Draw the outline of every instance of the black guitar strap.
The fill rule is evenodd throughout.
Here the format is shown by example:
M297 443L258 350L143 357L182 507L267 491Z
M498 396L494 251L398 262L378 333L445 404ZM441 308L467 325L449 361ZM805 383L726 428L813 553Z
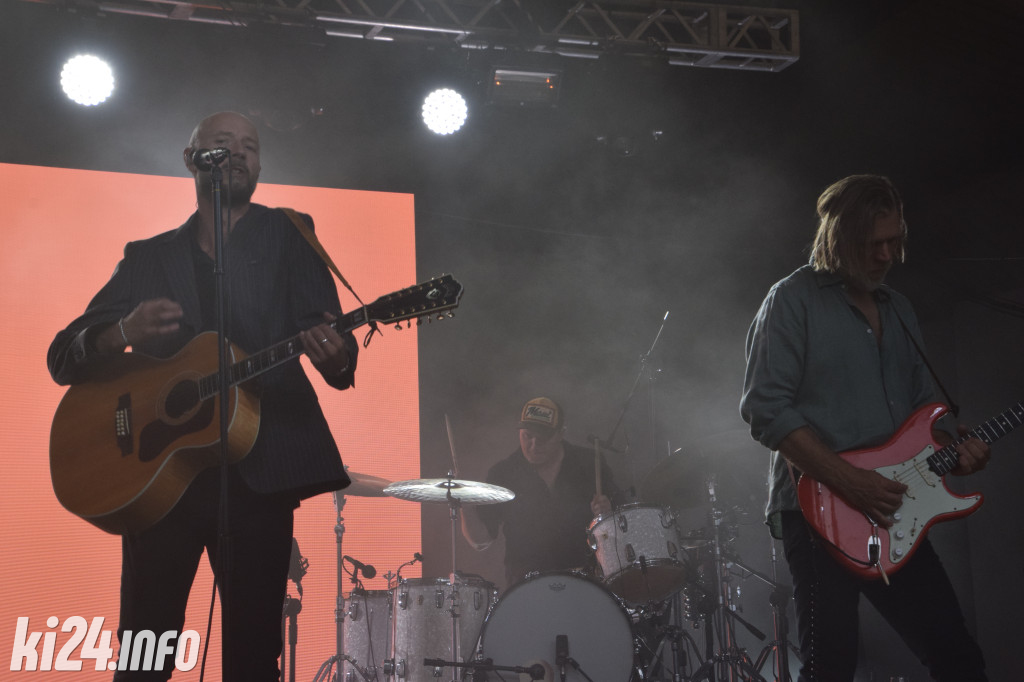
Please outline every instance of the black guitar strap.
M894 306L891 307L893 311L909 339L927 367L938 387L944 396L954 417L958 417L960 409L958 404L952 399L949 393L944 386L920 345Z

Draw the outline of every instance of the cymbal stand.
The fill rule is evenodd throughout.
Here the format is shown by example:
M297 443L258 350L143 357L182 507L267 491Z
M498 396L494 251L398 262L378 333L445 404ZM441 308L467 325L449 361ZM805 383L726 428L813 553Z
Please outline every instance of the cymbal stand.
M345 497L342 491L335 491L333 494L337 511L337 516L335 528L336 542L336 562L337 590L335 615L336 631L335 654L322 664L313 682L327 682L330 678L332 668L337 667L337 673L334 677L335 681L340 677L342 661L348 660L344 653L344 623L346 611L346 605L344 595L343 537L345 532L345 526L342 514L345 503Z
M448 471L448 487L446 495L450 512L451 538L451 572L450 576L451 598L451 611L452 623L451 627L452 661L462 662L460 634L461 636L460 619L459 578L457 572L457 566L456 559L458 515L461 507L460 501L451 494L452 482L455 476L455 469ZM458 682L458 668L452 667L452 682Z
M721 530L724 514L717 506L717 499L715 491L716 479L714 474L710 474L706 480L713 526L712 543L715 567L713 573L717 598L716 608L704 618L707 625L705 633L707 654L704 662L691 678L691 682L703 679L709 682L739 682L768 682L758 673L746 652L738 646L733 625L733 619L742 624L753 634L761 639L766 637L736 613L733 607L727 565L730 560L725 555L722 548ZM717 638L718 651L713 650L713 642ZM718 622L715 628L716 615Z

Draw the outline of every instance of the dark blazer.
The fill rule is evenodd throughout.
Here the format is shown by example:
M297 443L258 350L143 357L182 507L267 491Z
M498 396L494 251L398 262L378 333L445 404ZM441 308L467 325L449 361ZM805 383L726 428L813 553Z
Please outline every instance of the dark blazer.
M322 321L322 313L341 310L336 287L325 264L282 211L254 204L233 229L226 250L228 339L249 353L260 351ZM171 357L204 329L193 256L196 214L179 228L148 239L129 243L113 275L91 301L83 314L55 336L46 359L55 382L64 385L88 380L91 372L102 372L103 360L92 347L91 334L129 314L143 300L164 297L177 301L184 311L180 331L139 345L133 351L159 358ZM245 482L259 493L291 492L301 498L347 486L350 482L312 386L297 359L259 375L255 387L261 398L260 431L253 449L237 466ZM346 374L329 382L334 388L343 389L353 385L358 344L350 333L345 337L353 360ZM304 216L308 225L314 226L309 216Z

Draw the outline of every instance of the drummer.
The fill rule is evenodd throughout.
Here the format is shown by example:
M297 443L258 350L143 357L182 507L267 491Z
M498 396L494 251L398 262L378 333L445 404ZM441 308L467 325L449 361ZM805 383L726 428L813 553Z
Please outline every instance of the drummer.
M462 515L462 533L473 548L483 550L490 546L503 531L505 538L505 564L507 585L511 586L533 571L563 570L594 567L594 555L587 543L586 530L593 518L612 511L612 499L619 495L607 463L601 458L600 480L595 476L597 456L593 450L566 442L563 438L565 429L564 412L559 404L546 397L530 399L523 407L519 422L519 449L490 468L486 482L507 488L515 493L514 501L502 504L466 506Z

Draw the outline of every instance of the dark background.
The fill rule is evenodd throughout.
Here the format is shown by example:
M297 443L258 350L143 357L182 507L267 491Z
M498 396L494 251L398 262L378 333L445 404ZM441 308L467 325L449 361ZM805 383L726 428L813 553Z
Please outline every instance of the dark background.
M778 74L672 66L638 58L530 58L563 71L563 91L556 108L495 107L484 102L493 55L465 50L313 39L299 31L197 25L4 0L0 4L0 162L184 176L180 152L195 122L212 111L231 108L254 116L262 125L264 182L415 193L419 279L452 271L467 288L456 318L421 335L422 477L442 476L452 467L444 417L452 423L461 478L482 480L489 465L515 448L517 411L528 398L548 394L567 407L569 441L612 436L631 455L609 455L619 485L641 487L644 478L668 453L681 447L693 478L712 471L734 482L735 551L749 568L771 574L770 545L760 519L767 454L748 439L737 413L746 329L768 286L806 261L817 195L830 182L854 172L886 173L902 189L910 231L909 259L889 279L915 302L937 371L973 425L1023 397L1024 238L1020 229L1023 11L1017 2L784 2L778 6L800 10L801 59ZM997 445L991 468L954 488L985 491L987 503L974 517L932 531L997 680L1021 679L1015 648L1021 637L1024 524L1018 490L1024 469L1019 432ZM56 77L64 60L83 49L113 61L119 79L114 97L102 107L78 108L61 94ZM883 623L865 613L861 680L927 676ZM471 101L468 127L451 137L433 136L418 120L421 98L436 85L460 85ZM424 576L447 576L451 549L446 508L424 507ZM767 589L758 580L737 578L744 618L770 633ZM459 568L503 584L500 547L476 555L459 537ZM682 500L687 528L707 527L707 501ZM641 356L650 349L666 312L670 313L641 376ZM743 632L743 642L755 656L762 644Z

